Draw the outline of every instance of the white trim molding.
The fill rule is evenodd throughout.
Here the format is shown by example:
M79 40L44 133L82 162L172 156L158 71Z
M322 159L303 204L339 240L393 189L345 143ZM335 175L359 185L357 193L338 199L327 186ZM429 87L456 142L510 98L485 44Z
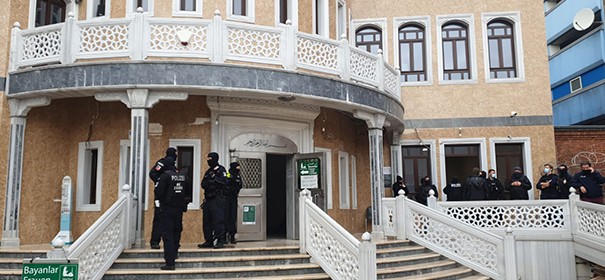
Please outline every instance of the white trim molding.
M358 207L357 183L357 178L356 173L357 171L356 156L352 155L350 155L350 165L351 169L350 174L351 194L351 203L352 209L357 209Z
M293 27L298 30L298 0L287 0L287 6L288 4L287 10L288 18L291 22L292 27ZM280 22L280 0L274 0L275 25L276 26L285 25L281 23Z
M336 23L335 32L336 36L335 40L340 40L343 34L347 35L347 24L348 20L347 13L347 8L346 1L344 0L337 0L336 2L335 15ZM338 32L340 28L343 32Z
M332 150L327 148L318 147L314 147L315 152L323 152L325 155L325 160L324 158L326 170L326 187L325 187L327 203L327 209L333 209L333 188L332 173L333 175L332 168Z
M457 15L438 15L436 18L437 57L438 61L438 78L439 84L470 84L477 83L477 62L476 53L477 55L476 47L474 15L470 14L459 14ZM444 80L443 77L444 72L443 61L442 29L443 25L452 21L457 21L465 23L468 27L469 60L471 69L471 79L465 80Z
M92 141L88 142L80 142L78 146L78 155L77 188L76 211L101 211L102 188L103 168L103 141ZM88 187L85 177L89 175L86 169L90 167L90 158L86 155L86 151L90 149L96 149L97 151L96 185L95 204L85 203L85 195L89 194L90 190L85 189Z
M393 18L393 65L399 67L400 67L399 58L399 28L404 25L414 23L423 26L425 29L425 43L426 77L426 81L410 82L403 82L400 74L400 82L401 86L408 86L431 85L433 84L432 58L432 37L430 16L416 16L414 17L397 17Z
M330 28L329 21L329 0L312 0L312 33L329 39L329 26ZM318 2L321 7L320 11L321 15L317 15L317 8ZM320 16L320 26L318 27L316 23L318 22L317 17Z
M522 37L520 12L516 11L517 12L505 12L483 13L481 14L482 18L482 35L484 59L485 79L486 83L525 82L524 59ZM487 36L487 24L491 21L498 18L507 20L513 23L514 29L514 50L516 67L517 77L515 78L498 79L494 78L490 78L489 51L489 46Z
M255 0L245 0L246 2L246 14L245 16L241 15L237 15L233 14L233 0L227 0L226 3L226 18L229 20L251 23L255 23Z
M107 19L111 18L110 14L111 8L111 0L105 0L105 8L104 15L102 16L96 16L94 13L94 8L100 0L87 0L87 8L86 15L88 20L95 19Z
M185 11L181 10L181 0L172 0L173 3L172 8L172 15L175 17L187 17L202 18L203 16L203 1L201 0L190 0L195 2L195 9L192 11Z
M339 185L339 209L351 209L350 181L350 176L349 153L342 151L338 151L338 163Z
M524 164L523 169L524 173L532 183L534 183L533 176L533 172L532 165L533 167L531 148L531 137L512 137L510 138L490 138L489 141L491 153L490 158L490 168L497 170L496 165L496 157L495 150L496 152L495 144L523 144L523 158ZM532 189L528 190L529 197L530 201L534 199L534 186L532 185ZM505 175L510 176L510 173Z
M374 27L381 30L382 42L382 49L384 56L388 56L388 41L387 22L386 18L375 18L370 19L365 19L351 20L351 27L349 30L349 42L351 46L356 46L356 33L359 28L369 26Z
M185 147L193 147L193 167L194 165L193 175L191 179L192 189L192 202L188 204L188 210L198 210L200 206L200 188L201 184L200 175L202 169L201 152L202 154L201 139L169 139L169 147L176 147L178 151L178 146ZM225 162L225 165L228 165L228 162Z
M439 182L438 189L441 189L443 185L448 184L446 174L446 164L445 145L474 145L479 144L479 156L480 166L477 166L482 170L487 170L488 168L487 155L486 138L462 138L460 139L439 139L439 152L440 162L439 160L440 167ZM447 194L442 193L439 200L446 201L447 199ZM472 170L468 170L469 174Z

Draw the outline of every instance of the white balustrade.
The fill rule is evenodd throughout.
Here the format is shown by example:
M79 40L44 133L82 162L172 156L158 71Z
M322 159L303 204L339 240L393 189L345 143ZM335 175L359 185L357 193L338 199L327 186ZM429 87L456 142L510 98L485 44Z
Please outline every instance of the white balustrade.
M369 280L376 279L376 245L370 242L370 234L365 232L363 238L363 243L358 240L316 205L312 202L309 191L305 189L301 193L299 201L300 233L300 243L301 253L308 253L316 263L318 263L327 274L333 279L358 279Z
M605 205L602 205L588 202L580 201L578 195L572 192L570 196L570 202L572 215L573 231L573 241L584 246L577 246L576 250L582 250L581 254L591 255L600 260L599 265L605 265L605 259L602 258L605 256Z
M79 279L85 280L100 279L122 252L125 248L129 248L134 242L134 224L133 216L135 203L129 186L125 185L122 190L122 194L112 206L66 250L66 255L68 259L79 259Z
M129 57L133 60L142 60L154 57L195 58L208 59L214 63L251 62L262 64L279 65L288 70L304 69L322 73L340 76L343 80L359 82L372 86L399 100L401 89L398 82L399 73L384 60L382 54L374 55L360 50L350 45L346 39L338 41L315 35L298 32L290 23L279 27L253 25L223 20L217 10L213 19L187 19L153 18L138 11L133 17L110 19L77 21L71 13L63 23L22 30L17 22L12 30L10 66L11 71L26 67L56 63L68 64L87 59Z

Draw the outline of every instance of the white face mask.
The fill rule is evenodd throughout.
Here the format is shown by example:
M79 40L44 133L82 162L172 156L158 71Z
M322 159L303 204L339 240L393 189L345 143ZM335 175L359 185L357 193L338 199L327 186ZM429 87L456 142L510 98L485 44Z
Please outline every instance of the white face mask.
M492 176L491 177L495 179L496 178L496 174L494 173L490 175Z
M550 171L550 169L548 168L544 168L544 173L549 173Z

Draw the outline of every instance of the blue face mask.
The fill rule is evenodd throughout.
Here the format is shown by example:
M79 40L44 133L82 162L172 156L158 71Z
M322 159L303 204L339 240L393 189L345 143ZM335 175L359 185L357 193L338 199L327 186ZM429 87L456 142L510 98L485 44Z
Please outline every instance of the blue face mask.
M544 173L549 173L550 171L550 169L548 168L544 168Z

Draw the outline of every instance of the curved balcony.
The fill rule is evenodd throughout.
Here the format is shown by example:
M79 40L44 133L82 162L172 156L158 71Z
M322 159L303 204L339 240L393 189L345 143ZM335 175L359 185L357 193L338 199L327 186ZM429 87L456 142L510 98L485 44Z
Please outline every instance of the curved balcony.
M101 68L114 67L153 73L161 65L175 69L191 67L188 71L212 72L225 67L243 72L246 68L267 75L282 75L276 78L288 76L281 84L292 89L292 76L303 77L295 83L301 86L303 81L310 83L337 83L332 89L324 87L325 94L316 96L331 101L345 102L354 105L358 104L386 112L399 121L403 121L403 107L400 101L400 87L398 83L398 71L386 63L382 54L374 55L350 46L347 40L337 41L299 32L291 25L271 27L224 21L217 10L212 20L160 18L149 17L139 12L134 17L104 20L76 21L71 14L64 23L24 30L16 23L12 31L8 97L17 97L58 88L72 88L79 83L71 75L89 73L92 62ZM50 86L34 85L25 81L35 79L40 82L51 77L67 82ZM139 77L147 84L158 82L139 73ZM169 87L171 80L165 76L159 84ZM57 68L66 69L79 68L76 72L64 70L58 75ZM273 88L259 88L244 87L245 89L268 90ZM298 90L286 91L296 94L307 94ZM119 86L124 86L134 81L125 81ZM48 67L28 68L43 65L53 65ZM117 86L109 81L105 86ZM192 82L194 86L209 86ZM211 86L230 86L218 83ZM214 77L221 80L226 77Z

